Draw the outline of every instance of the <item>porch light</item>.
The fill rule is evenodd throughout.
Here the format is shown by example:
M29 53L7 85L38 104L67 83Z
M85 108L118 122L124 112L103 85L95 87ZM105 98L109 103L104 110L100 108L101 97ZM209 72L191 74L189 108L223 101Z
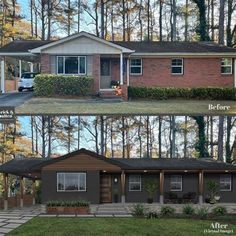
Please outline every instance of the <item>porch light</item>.
M226 170L225 170L226 173L230 171Z
M103 173L108 172L105 170L103 170Z
M28 176L31 176L31 173L28 173Z
M117 183L118 181L118 179L116 178L114 178L114 183Z
M184 170L185 173L189 172L187 171L189 170Z
M147 173L147 170L144 170L144 173Z

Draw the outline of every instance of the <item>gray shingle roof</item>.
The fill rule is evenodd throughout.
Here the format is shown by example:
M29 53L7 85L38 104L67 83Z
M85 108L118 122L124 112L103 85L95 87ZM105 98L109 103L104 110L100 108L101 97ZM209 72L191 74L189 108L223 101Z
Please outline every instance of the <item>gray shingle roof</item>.
M236 53L236 49L210 42L169 42L165 41L159 42L143 42L133 41L129 42L115 41L114 43L120 46L133 50L137 53ZM28 40L16 40L0 48L0 53L11 53L16 52L20 53L27 52L32 49L48 44L53 41Z
M167 158L157 158L153 159L145 158L133 158L129 159L117 158L112 158L113 163L116 163L122 167L128 170L161 170L159 169L166 170L229 170L236 170L236 166L229 163L218 161L208 158L171 158L173 159Z
M36 171L40 171L40 168L42 164L44 164L50 160L52 159L48 158L17 158L9 161L0 166L0 172L5 173L23 173Z
M132 50L135 50L136 53L225 53L232 52L236 53L236 49L221 45L211 42L171 42L167 41L157 42L135 42L137 41L125 42L117 41L113 43L115 43L121 46L128 48Z
M17 40L12 42L0 48L0 53L8 52L9 53L17 52L19 53L23 53L27 52L32 49L42 46L51 42L53 41L49 41L33 40Z

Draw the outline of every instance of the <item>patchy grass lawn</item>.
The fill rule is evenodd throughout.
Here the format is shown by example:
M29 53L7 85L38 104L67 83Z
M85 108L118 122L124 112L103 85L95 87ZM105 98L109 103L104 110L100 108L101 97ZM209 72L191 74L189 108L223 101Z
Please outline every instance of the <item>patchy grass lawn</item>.
M111 235L124 236L154 235L171 236L199 236L204 234L204 229L211 229L211 225L212 221L204 220L178 219L147 219L125 218L60 218L56 217L50 218L42 218L38 217L31 220L8 234L10 236L16 235L25 236L74 236L82 235L101 236L113 236ZM236 229L236 225L229 224L227 229L235 232L231 235L235 235ZM217 233L217 235L223 235L225 234Z
M202 114L206 115L209 114L218 115L222 114L227 115L232 115L236 114L236 101L221 101L199 100L173 100L151 101L135 101L123 102L113 101L115 102L90 99L72 99L50 98L32 98L22 105L16 108L16 113L19 114L68 114L94 115L105 114L126 114L124 115L132 114L130 115L137 114L182 114ZM225 106L230 106L230 110L219 110L217 111L209 110L209 104Z

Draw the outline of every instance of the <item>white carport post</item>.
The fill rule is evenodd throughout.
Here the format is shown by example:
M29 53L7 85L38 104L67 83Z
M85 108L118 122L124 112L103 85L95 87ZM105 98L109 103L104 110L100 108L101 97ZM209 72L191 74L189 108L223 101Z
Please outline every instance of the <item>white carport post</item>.
M30 72L33 73L34 71L34 65L31 61L30 63Z
M127 67L126 71L127 75L127 86L129 86L129 76L130 72L129 69L130 71L129 65L130 61L129 60L131 59L127 58Z
M3 56L1 59L1 92L4 93L5 93L5 59Z
M123 54L121 51L120 58L120 85L123 85Z
M234 77L234 86L236 89L236 57L234 60L234 71L233 69Z
M19 60L19 78L21 78L22 74L22 60Z

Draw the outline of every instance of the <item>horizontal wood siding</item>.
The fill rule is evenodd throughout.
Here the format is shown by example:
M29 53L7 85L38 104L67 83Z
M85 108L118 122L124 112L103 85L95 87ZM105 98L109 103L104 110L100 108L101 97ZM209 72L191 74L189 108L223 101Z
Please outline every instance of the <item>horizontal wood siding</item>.
M54 170L61 171L59 170L68 171L77 171L81 170L85 171L92 170L97 170L116 171L120 171L120 167L111 164L105 161L95 157L84 154L81 153L71 157L69 157L63 160L61 160L55 163L53 163L44 167L43 166L43 170Z

